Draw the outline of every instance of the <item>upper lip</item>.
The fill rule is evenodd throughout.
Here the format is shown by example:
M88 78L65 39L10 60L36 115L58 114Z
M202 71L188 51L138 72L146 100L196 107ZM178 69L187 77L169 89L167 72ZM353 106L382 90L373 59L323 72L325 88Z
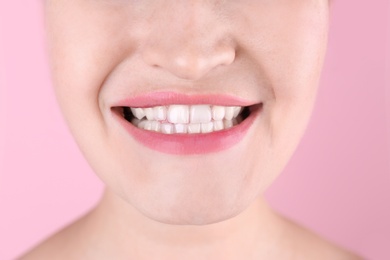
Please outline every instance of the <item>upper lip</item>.
M177 104L205 104L227 106L249 106L262 103L227 94L185 94L176 92L164 91L160 91L158 92L152 92L140 94L125 98L115 103L112 107L150 107L166 105Z

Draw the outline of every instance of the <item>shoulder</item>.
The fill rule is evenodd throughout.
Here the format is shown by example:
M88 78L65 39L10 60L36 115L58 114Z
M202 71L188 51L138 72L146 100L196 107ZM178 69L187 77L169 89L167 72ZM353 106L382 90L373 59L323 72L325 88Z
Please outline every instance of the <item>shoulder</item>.
M284 217L280 217L285 224L285 231L286 235L289 239L285 241L285 242L291 250L290 249L291 254L289 258L293 260L304 259L329 260L327 259L338 260L364 260L364 258L354 253L349 250L338 245L308 229Z
M49 259L59 259L60 255L62 260L62 251L58 246L59 243L56 241L55 236L49 238L37 245L33 248L30 249L21 256L16 259L21 260L30 260Z
M312 259L325 260L329 259L338 260L363 260L364 258L347 249L333 243L321 237L316 234L309 232L310 233L301 238L298 235L297 242L297 246L298 250L297 251L300 256L295 259Z
M44 240L42 242L26 252L21 256L16 259L21 260L37 260L48 259L63 260L77 259L77 256L80 256L80 247L83 243L76 238L80 237L79 224L84 220L80 219L70 224Z
M73 259L69 256L69 252L67 249L67 245L68 243L65 232L61 231L58 233L53 235L34 247L30 249L17 259L20 260L30 260L53 259Z

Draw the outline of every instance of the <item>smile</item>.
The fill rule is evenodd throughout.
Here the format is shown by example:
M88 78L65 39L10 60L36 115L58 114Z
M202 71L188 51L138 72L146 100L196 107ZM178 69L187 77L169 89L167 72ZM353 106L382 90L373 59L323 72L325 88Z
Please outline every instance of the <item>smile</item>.
M231 106L221 106L202 104L200 105L179 105L159 106L144 108L137 108L123 107L123 115L126 120L141 129L158 132L165 134L188 134L209 133L228 129L242 122L249 114L249 107Z
M246 134L256 118L261 114L263 103L244 101L232 96L213 95L195 96L166 92L161 93L152 93L134 97L123 100L114 105L111 109L115 118L130 135L137 142L147 147L160 152L171 154L202 154L221 151L227 149L240 142Z

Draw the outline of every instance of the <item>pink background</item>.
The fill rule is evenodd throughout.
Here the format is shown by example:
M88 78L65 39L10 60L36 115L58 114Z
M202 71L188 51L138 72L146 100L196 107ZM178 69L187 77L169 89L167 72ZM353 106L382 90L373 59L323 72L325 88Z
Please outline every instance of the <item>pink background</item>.
M324 236L371 259L390 259L390 6L387 0L365 1L338 1L333 2L329 47L317 102L308 130L287 168L267 193L267 197L274 208ZM102 191L102 185L84 160L67 130L59 111L52 91L45 56L40 1L0 1L0 8L0 260L13 259L47 236L84 213L96 203Z

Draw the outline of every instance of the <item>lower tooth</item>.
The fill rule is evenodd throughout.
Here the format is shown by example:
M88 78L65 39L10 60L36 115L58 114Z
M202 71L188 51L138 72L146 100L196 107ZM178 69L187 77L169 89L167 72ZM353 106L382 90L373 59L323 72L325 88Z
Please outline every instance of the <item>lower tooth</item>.
M224 127L225 129L229 129L229 128L233 127L233 121L231 120L225 120L224 123Z
M200 133L201 131L201 124L189 124L188 127L188 133Z
M164 123L162 124L161 125L161 132L167 134L172 134L174 129L173 130L173 125L168 123Z
M133 125L138 126L141 121L138 119L135 118L131 120L131 122Z
M223 121L214 121L214 131L218 131L224 129L224 126Z
M201 132L204 133L209 133L213 131L213 122L208 122L210 123L202 123L201 126Z
M145 121L145 123L143 127L145 130L150 130L148 131L152 130L152 121Z
M143 129L145 129L145 125L147 121L146 120L142 120L138 123L137 127Z
M177 133L181 134L187 133L191 134L200 133L209 133L222 130L231 128L239 123L239 119L235 118L233 120L213 121L208 123L196 124L181 124L161 123L158 121L153 120L153 121L146 120L132 119L131 123L141 129L152 131L160 132L166 134L170 134Z
M160 131L160 123L157 121L152 121L151 129L152 128L151 130L158 132Z
M175 133L187 133L187 125L183 124L175 124L174 127L175 129Z

